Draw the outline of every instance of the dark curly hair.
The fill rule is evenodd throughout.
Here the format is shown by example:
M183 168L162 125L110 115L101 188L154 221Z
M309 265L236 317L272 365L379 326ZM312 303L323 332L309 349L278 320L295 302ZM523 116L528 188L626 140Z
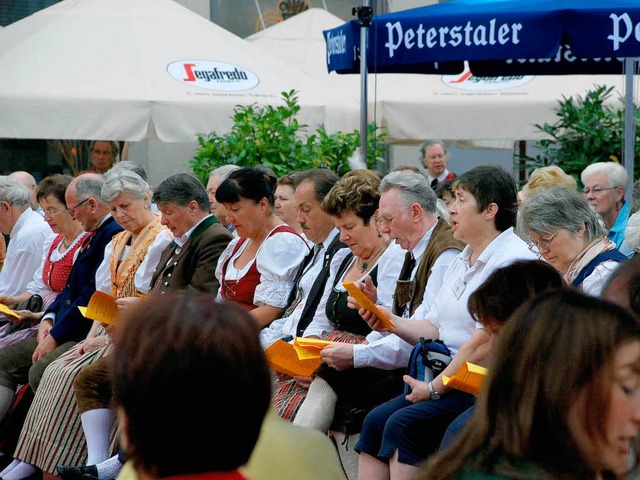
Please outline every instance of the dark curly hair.
M381 181L371 177L366 177L358 174L354 174L343 178L334 185L325 198L322 203L322 209L329 214L335 217L341 216L347 213L353 213L357 216L362 219L365 225L369 225L371 219L378 208L380 196L379 187Z

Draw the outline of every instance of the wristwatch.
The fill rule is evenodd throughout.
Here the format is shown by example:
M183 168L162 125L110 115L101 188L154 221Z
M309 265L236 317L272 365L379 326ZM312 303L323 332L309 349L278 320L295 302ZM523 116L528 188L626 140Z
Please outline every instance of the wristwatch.
M435 392L432 382L427 382L427 387L430 399L433 400L438 400L442 397L441 396L436 390Z

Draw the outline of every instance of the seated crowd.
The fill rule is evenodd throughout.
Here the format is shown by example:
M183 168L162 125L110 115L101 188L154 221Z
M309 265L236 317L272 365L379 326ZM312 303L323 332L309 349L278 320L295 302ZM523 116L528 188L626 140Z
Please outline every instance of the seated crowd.
M294 172L279 178L268 168L225 166L212 171L207 186L190 173L176 173L151 189L143 168L132 162L115 162L114 142L94 142L101 163L75 177L52 175L37 182L25 171L0 178L0 229L8 241L0 278L0 302L8 308L0 332L0 474L2 480L34 479L46 473L68 480L146 479L214 472L229 474L219 478L394 480L449 478L624 478L635 466L640 412L640 259L632 259L640 237L624 197L628 181L623 166L610 162L590 165L582 174L583 189L557 166L537 169L519 193L514 176L497 166L478 166L456 177L444 167L429 176L405 167L382 176L368 170L353 170L341 177L324 168ZM299 337L320 341L319 366L305 372L269 367L267 359ZM417 347L437 338L447 354L445 364L429 363L424 379L407 375ZM113 324L89 320L80 311L97 291L114 297L120 318ZM479 394L452 388L447 381L466 363L487 367L488 372ZM340 434L347 443L352 463L334 446ZM445 150L441 142L431 142L424 152ZM348 281L361 291L359 297L348 292ZM184 441L199 434L212 441Z

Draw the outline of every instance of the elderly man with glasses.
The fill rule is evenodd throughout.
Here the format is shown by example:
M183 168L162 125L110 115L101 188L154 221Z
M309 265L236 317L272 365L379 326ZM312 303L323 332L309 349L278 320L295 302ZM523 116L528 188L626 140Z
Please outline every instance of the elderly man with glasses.
M77 176L69 185L65 193L66 205L73 218L80 222L84 230L91 233L83 243L69 275L66 286L47 309L39 326L37 338L30 338L0 349L0 421L11 411L17 387L28 383L35 392L44 371L51 362L85 338L93 322L82 316L77 306L86 306L96 289L95 272L103 260L105 247L115 234L122 230L110 214L109 207L101 198L101 190L104 180L102 176L94 173ZM40 216L29 208L28 191L24 201L25 208L45 222ZM41 240L39 260L43 241Z
M465 247L465 243L454 238L450 225L438 216L436 210L437 198L424 175L415 173L393 172L383 178L379 188L381 194L377 220L377 227L382 235L386 234L407 253L393 295L393 313L406 318L412 318L421 311L417 318L423 318L425 309L429 310L443 282L443 277L449 266ZM314 381L293 423L322 431L349 425L352 434L359 431L363 417L350 413L360 408L360 414L375 405L368 405L367 398L375 398L372 392L384 385L394 385L393 380L397 372L404 373L413 345L394 335L387 335L373 331L367 335L367 343L354 345L342 343L327 346L321 352L324 361L335 369L330 371L332 378L326 382ZM329 385L339 379L350 386L351 394L342 396ZM364 292L375 300L378 293L368 277ZM381 371L390 371L388 377L381 377L374 369ZM340 414L334 418L334 411L337 404ZM387 389L380 392L388 393Z

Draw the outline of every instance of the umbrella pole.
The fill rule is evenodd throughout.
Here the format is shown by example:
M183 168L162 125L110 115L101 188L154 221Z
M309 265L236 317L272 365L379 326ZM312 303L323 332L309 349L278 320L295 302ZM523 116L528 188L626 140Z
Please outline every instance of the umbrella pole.
M368 0L364 0L364 5L359 7L352 8L352 14L358 16L360 27L360 66L361 86L360 129L360 148L361 158L365 165L367 164L367 124L368 114L367 110L368 106L368 78L367 57L368 35L373 13Z
M636 120L634 99L633 76L635 71L636 59L630 58L625 59L625 100L624 123L624 149L623 162L627 172L630 183L627 187L625 197L626 202L632 202L633 198L634 168L635 143Z

